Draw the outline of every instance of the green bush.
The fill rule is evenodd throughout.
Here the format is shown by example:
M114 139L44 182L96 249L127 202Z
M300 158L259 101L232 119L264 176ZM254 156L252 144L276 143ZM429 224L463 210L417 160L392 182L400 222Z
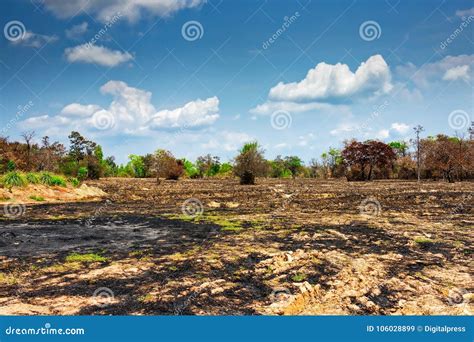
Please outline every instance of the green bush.
M52 184L52 176L51 174L47 172L43 172L42 174L41 172L39 179L40 179L40 183L46 185L51 186Z
M88 168L86 167L80 167L77 172L77 178L81 181L82 181L88 178Z
M40 183L40 179L37 174L33 173L28 173L26 176L28 183L32 184L36 184Z
M73 187L78 187L80 185L80 181L76 178L73 177L69 178L68 177L68 181L71 185L72 184Z
M51 179L51 185L56 186L66 187L67 185L65 178L61 176L53 175Z
M16 165L14 161L10 160L7 163L7 171L10 172L15 171L16 169Z
M40 176L40 182L45 185L50 186L59 186L66 187L67 185L66 180L61 176L55 175L51 175L51 174L47 172L43 172Z
M31 199L36 201L41 202L45 201L44 197L40 196L33 195L29 197Z
M10 188L14 186L21 187L26 186L27 182L24 176L16 171L11 171L13 172L9 172L2 177L2 182L6 187Z

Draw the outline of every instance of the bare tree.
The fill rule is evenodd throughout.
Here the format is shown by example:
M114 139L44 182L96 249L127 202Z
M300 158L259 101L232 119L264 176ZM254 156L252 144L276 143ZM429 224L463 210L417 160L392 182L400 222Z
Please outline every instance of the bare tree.
M419 183L420 181L421 175L421 171L420 164L421 166L420 151L420 133L425 130L424 129L421 125L417 125L414 129L416 135L416 139L417 157L417 179Z
M29 170L30 170L31 166L31 157L32 143L33 139L35 136L35 132L33 131L28 131L21 134L25 142L26 146L26 169Z

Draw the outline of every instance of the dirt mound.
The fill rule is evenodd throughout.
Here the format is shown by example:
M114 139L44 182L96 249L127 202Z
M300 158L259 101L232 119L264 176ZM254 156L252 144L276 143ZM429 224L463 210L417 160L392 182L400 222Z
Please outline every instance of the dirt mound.
M43 202L71 202L89 200L87 201L99 200L107 196L107 195L102 189L84 184L76 188L71 186L66 187L56 186L52 187L38 184L33 186L31 184L25 187L15 187L11 189L0 189L0 201L10 203L20 203L27 204Z

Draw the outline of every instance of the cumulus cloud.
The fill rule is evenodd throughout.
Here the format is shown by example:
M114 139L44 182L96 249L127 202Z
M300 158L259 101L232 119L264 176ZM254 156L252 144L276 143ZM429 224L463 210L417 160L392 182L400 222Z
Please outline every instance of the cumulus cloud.
M396 122L394 124L393 122L390 128L400 134L404 134L408 132L410 130L410 126L404 123L400 123Z
M23 36L19 39L12 41L13 44L18 45L29 47L40 48L49 43L52 43L58 40L58 37L55 35L50 36L48 35L38 34L30 31L26 31Z
M322 62L318 64L315 68L309 70L305 78L299 82L285 83L281 82L271 89L268 96L273 100L284 101L328 101L335 99L360 95L375 95L388 92L392 89L390 69L381 55L374 55L369 58L359 66L355 72L351 71L348 65L339 63L333 65Z
M396 71L399 76L403 78L410 79L414 82L414 84L421 88L428 88L436 82L449 80L459 75L463 78L465 77L469 77L472 72L472 67L474 64L474 54L470 55L447 56L440 60L432 63L427 63L420 67L418 67L412 63L408 63L404 65L397 67ZM449 73L448 71L452 69Z
M74 40L80 39L84 33L86 33L88 29L88 24L87 22L83 22L83 23L76 25L72 26L71 28L66 30L65 33L67 38Z
M79 15L84 11L103 22L110 20L110 18L119 13L123 16L130 22L136 22L143 14L163 17L167 17L180 10L183 9L196 7L206 2L206 0L114 0L77 0L73 1L55 0L44 0L45 7L52 12L59 18L67 18Z
M219 118L219 99L216 97L212 97L205 100L198 100L187 103L182 107L171 110L163 110L156 113L151 120L150 124L150 128L157 129L164 127L191 127L207 125L211 124Z
M468 81L470 77L469 74L470 70L470 66L468 65L461 65L463 66L458 66L448 69L445 73L443 77L443 80L449 81L462 80Z
M133 56L127 52L123 52L116 50L111 50L105 47L88 44L83 44L70 48L66 48L65 53L67 60L72 63L77 62L96 64L109 67L113 67L125 62L132 60Z
M101 107L97 105L84 105L77 103L73 103L66 106L61 110L60 114L67 117L68 116L74 116L85 117L92 116L93 114L101 109Z
M157 111L151 102L152 93L144 90L128 86L124 81L109 81L100 88L101 93L105 95L112 95L114 98L107 109L95 104L86 104L72 103L66 106L55 116L44 115L30 118L23 121L22 126L28 128L45 128L62 127L63 130L76 127L93 130L106 130L115 134L140 134L144 135L151 134L152 130L164 129L189 128L202 127L214 123L219 117L219 100L216 96L203 100L199 99L187 103L182 107L169 110L163 110Z
M214 138L212 138L206 143L202 144L202 148L210 150L215 149L222 149L226 151L235 151L239 149L244 144L250 141L254 140L254 138L246 133L240 132L223 131L216 134Z

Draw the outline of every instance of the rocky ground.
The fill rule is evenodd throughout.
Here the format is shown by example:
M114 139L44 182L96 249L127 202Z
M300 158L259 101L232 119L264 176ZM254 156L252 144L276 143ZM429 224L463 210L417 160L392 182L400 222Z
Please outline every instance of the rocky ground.
M102 189L109 197L100 202L57 203L26 205L21 214L0 218L0 314L137 314L172 315L339 314L380 314L464 315L473 313L473 207L474 183L465 182L452 184L435 182L422 183L398 181L351 183L340 181L296 180L258 180L257 186L240 186L236 180L183 180L179 182L129 179L106 179L87 184Z

